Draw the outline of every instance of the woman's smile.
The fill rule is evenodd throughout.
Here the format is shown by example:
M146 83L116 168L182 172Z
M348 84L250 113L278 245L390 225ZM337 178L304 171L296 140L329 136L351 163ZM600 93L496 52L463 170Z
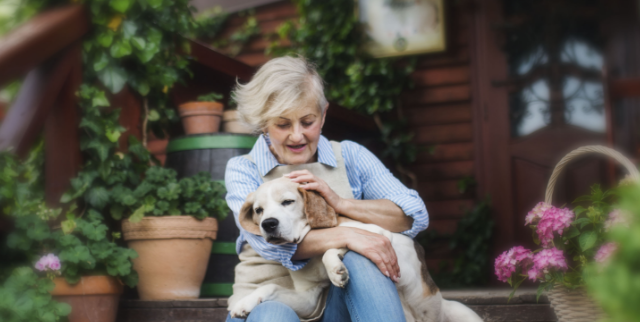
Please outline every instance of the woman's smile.
M299 153L305 150L303 149L308 145L306 144L301 144L299 145L287 145L287 146L291 151L295 153Z

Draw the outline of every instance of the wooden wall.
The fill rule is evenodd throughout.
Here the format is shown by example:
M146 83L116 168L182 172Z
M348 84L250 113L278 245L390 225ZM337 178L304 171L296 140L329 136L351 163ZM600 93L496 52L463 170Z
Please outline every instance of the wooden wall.
M415 143L422 145L435 147L433 154L426 152L420 154L416 163L409 167L419 178L418 190L427 205L431 220L429 230L434 230L440 233L452 233L456 228L458 221L476 200L475 189L472 187L470 192L460 193L457 183L461 179L474 176L473 134L470 74L469 18L464 8L450 5L448 14L449 24L449 50L445 53L420 56L417 69L411 76L415 84L415 88L402 94L402 109L404 114L410 121L411 129L415 134ZM275 32L283 22L297 17L296 7L288 1L281 1L254 9L263 36ZM262 37L256 37L235 58L257 68L270 59L263 52L269 42ZM438 249L434 249L427 254L432 270L437 262L450 259L451 255L444 244ZM227 30L223 31L223 36L229 36L242 25L246 18L236 16L229 19Z

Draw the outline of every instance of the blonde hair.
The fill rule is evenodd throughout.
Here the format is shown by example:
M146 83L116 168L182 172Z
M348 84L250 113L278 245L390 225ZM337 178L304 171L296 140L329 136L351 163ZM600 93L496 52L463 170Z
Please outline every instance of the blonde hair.
M232 94L233 98L237 103L237 108L240 119L251 127L256 133L268 126L269 121L300 107L310 99L315 99L319 111L324 114L327 103L324 93L323 81L317 72L315 66L302 57L281 57L270 60L259 69L248 84L242 84L238 83Z

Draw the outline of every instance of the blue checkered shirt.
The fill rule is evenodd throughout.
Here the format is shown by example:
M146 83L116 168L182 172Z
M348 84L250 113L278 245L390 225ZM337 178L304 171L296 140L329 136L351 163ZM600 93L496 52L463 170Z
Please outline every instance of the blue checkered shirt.
M274 168L281 165L270 151L268 138L261 135L249 154L256 163L240 156L230 159L227 165L225 176L225 182L227 190L226 200L235 217L236 224L240 229L240 235L237 240L236 250L239 255L244 243L248 242L263 258L280 262L287 268L294 271L303 268L308 260L291 260L297 248L297 244L272 245L266 242L261 236L257 236L247 232L239 225L238 214L248 194L256 190L263 182L262 177ZM341 146L347 174L354 198L367 200L384 199L390 200L399 206L405 214L414 218L412 229L401 233L413 238L421 231L427 229L429 222L428 213L424 203L415 190L408 189L384 166L378 158L363 146L351 141L342 141ZM338 166L330 141L321 135L318 145L318 162L333 167Z

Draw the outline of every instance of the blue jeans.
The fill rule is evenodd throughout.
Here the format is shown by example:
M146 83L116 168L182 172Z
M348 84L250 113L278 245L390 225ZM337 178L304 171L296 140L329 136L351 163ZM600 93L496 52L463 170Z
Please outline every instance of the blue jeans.
M349 272L349 282L344 289L331 285L328 296L325 310L320 322L355 322L362 321L373 322L377 321L384 322L404 322L405 318L395 284L380 272L376 265L366 258L356 252L348 251L345 256L343 261ZM255 307L246 320L246 322L299 322L299 318L292 309L282 303L268 301L262 303ZM226 322L241 322L245 319L235 319L228 316Z

